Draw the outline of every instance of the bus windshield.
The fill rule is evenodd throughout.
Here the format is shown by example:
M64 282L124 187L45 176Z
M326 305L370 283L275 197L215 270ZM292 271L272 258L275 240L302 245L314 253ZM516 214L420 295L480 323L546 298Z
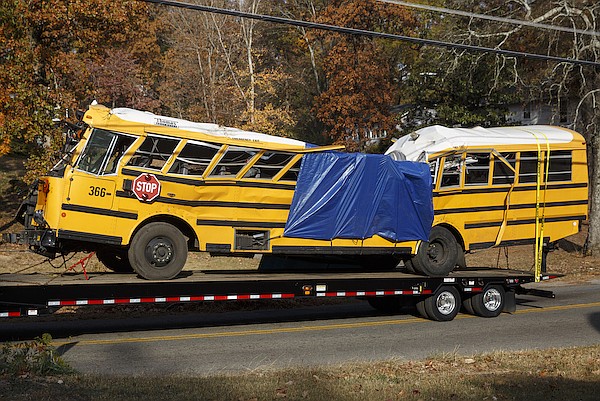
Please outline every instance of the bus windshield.
M116 172L117 164L121 157L129 147L134 142L135 138L130 136L108 131L98 129L94 129L78 161L77 166L79 170L95 174L111 174Z

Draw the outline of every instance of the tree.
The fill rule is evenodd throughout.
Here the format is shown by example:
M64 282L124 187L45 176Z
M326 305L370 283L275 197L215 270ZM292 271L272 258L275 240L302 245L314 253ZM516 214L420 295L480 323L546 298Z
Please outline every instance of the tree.
M446 83L435 83L444 89L449 81L457 82L458 93L466 93L457 99L447 98L451 103L440 101L438 94L433 94L437 108L444 110L440 104L451 110L454 104L460 104L460 99L469 99L471 94L482 100L486 110L490 110L489 105L500 105L510 99L520 99L523 104L533 100L546 102L553 110L553 124L561 125L568 103L573 102L573 115L571 128L582 133L588 142L590 169L590 220L587 244L587 252L596 254L600 251L600 111L597 105L600 100L600 70L596 67L577 65L566 62L543 61L502 56L482 55L472 55L465 57L465 52L451 52L452 56L445 59L447 65L461 65L456 74L443 74ZM444 16L436 20L438 39L446 39L468 44L600 62L600 39L597 35L600 19L600 3L588 0L561 0L545 2L522 0L488 0L475 3L475 7L467 8L475 12L553 25L574 30L569 32L548 28L543 29L511 24ZM465 9L464 1L445 1L448 8ZM455 123L469 125L474 123L464 116L468 113L456 113L463 116ZM497 112L483 117L484 123L493 123ZM435 116L430 122L437 121ZM478 71L475 75L469 71Z
M326 81L324 91L316 97L315 113L326 127L328 136L336 143L344 143L349 150L365 149L370 138L385 136L394 130L394 123L391 110L398 99L402 73L401 68L410 48L397 42L393 43L361 36L352 36L329 32L315 32L314 35L320 40L323 51L323 68ZM409 12L402 8L388 6L374 0L334 0L319 16L319 22L355 28L404 34L408 33L415 27L417 22Z
M28 175L31 179L49 168L60 152L63 141L61 131L51 122L55 118L65 118L68 110L86 107L92 99L111 104L121 103L121 107L144 104L153 107L157 105L152 82L158 71L160 49L158 45L159 25L147 5L134 1L114 2L106 0L48 0L40 2L10 0L2 3L0 13L3 23L0 27L0 36L2 40L0 78L1 85L0 140L2 153L21 150L30 154ZM124 96L123 90L115 92L115 86L129 87L129 96Z

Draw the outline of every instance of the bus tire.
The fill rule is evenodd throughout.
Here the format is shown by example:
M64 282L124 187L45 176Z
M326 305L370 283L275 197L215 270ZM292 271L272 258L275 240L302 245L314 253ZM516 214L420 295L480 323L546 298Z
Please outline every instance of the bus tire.
M119 273L129 273L134 271L129 261L128 257L128 253L126 249L108 247L96 250L96 256L99 261L107 268L112 271Z
M505 291L503 287L499 285L488 285L482 293L476 294L470 298L471 309L475 315L488 318L499 316L504 309L505 299Z
M170 224L162 222L156 222L148 224L140 229L134 236L131 242L128 253L129 259L134 270L139 276L149 280L165 280L173 278L179 274L183 268L186 262L188 249L186 239L183 235L177 228Z
M458 243L454 235L447 229L443 227L437 226L432 228L430 234L428 242L423 242L419 248L418 252L407 262L409 271L413 270L417 273L429 276L446 276L456 267L460 259L460 252L462 252L462 248Z
M458 313L461 307L461 299L460 294L456 288L451 286L442 286L432 296L428 297L423 300L423 305L426 315L431 319L437 321L450 321L454 319Z

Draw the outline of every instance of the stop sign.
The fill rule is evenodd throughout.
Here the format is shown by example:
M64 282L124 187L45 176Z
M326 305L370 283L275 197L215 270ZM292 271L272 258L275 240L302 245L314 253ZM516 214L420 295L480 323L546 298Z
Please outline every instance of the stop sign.
M153 200L158 197L160 193L161 185L155 175L146 173L140 175L134 179L132 187L132 191L140 201L144 201L149 202Z

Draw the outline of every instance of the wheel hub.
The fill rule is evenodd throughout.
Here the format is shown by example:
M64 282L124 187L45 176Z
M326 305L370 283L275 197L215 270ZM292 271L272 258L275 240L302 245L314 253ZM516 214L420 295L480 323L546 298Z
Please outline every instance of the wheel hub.
M151 264L157 267L162 267L168 264L172 259L174 253L173 248L173 244L169 241L162 238L154 238L148 245L146 249L146 256Z
M483 304L486 309L490 311L496 311L501 305L502 301L502 297L499 291L493 288L491 288L484 293L483 300Z
M437 297L436 302L436 306L439 312L444 315L449 315L455 310L456 306L456 300L454 296L449 292L444 291Z
M435 263L438 264L440 263L440 257L443 257L444 253L443 245L438 243L430 243L428 250L428 254L430 261Z

